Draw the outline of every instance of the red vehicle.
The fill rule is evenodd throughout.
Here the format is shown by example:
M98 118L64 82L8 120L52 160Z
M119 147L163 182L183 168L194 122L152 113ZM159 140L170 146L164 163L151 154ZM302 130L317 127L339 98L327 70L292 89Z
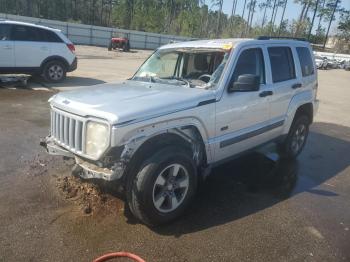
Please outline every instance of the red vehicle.
M109 51L117 49L122 49L124 52L128 52L130 50L130 46L129 39L125 37L115 37L111 38L108 48Z

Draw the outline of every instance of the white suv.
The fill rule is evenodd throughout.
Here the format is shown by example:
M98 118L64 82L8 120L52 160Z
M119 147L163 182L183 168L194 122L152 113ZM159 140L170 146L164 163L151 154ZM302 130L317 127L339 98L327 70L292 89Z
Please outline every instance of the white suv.
M309 43L304 41L263 39L246 39L204 40L170 44L157 49L131 79L119 84L105 84L84 89L56 94L50 99L51 111L51 133L42 144L52 154L74 157L76 162L75 172L85 178L97 178L107 180L115 180L125 188L127 202L134 215L146 224L158 224L167 222L179 216L188 205L196 190L198 180L209 174L210 168L241 154L269 142L277 142L285 157L295 158L305 145L311 123L318 106L316 98L317 88L317 72Z
M43 75L46 80L50 82L59 82L65 79L67 72L71 72L77 68L77 59L74 53L75 48L72 42L59 30L47 27L26 23L10 21L0 21L0 73L18 73L39 74Z

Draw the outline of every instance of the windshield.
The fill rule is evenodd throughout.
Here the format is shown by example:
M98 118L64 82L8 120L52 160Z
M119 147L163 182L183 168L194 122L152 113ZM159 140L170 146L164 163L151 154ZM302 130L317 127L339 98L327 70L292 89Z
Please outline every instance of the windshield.
M223 72L229 55L229 51L220 50L196 49L178 49L167 49L163 50L157 50L140 68L131 80L152 82L179 85L185 85L189 87L206 88L214 88L219 81Z

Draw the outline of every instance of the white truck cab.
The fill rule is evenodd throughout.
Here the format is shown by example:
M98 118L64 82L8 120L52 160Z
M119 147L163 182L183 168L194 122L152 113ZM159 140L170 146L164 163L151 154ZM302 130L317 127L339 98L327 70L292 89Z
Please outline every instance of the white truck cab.
M144 223L151 225L165 223L179 216L188 205L196 190L198 179L206 175L210 168L249 150L270 142L277 142L285 157L295 158L301 152L306 142L310 125L317 110L317 72L311 48L307 41L284 39L272 39L266 37L257 39L229 39L190 41L165 45L156 50L130 79L122 83L101 85L57 94L49 100L51 107L51 132L43 144L49 153L75 158L77 171L83 178L98 178L106 180L116 180L124 186L127 201L133 214Z

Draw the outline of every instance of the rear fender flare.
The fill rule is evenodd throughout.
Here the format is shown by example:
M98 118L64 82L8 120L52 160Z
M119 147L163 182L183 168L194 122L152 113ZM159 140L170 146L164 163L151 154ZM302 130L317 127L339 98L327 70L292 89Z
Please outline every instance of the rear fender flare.
M286 114L285 123L284 127L283 134L288 134L290 128L294 119L295 114L299 107L305 104L312 103L313 99L313 93L310 89L306 91L302 92L295 95L292 99L288 107L288 110Z

